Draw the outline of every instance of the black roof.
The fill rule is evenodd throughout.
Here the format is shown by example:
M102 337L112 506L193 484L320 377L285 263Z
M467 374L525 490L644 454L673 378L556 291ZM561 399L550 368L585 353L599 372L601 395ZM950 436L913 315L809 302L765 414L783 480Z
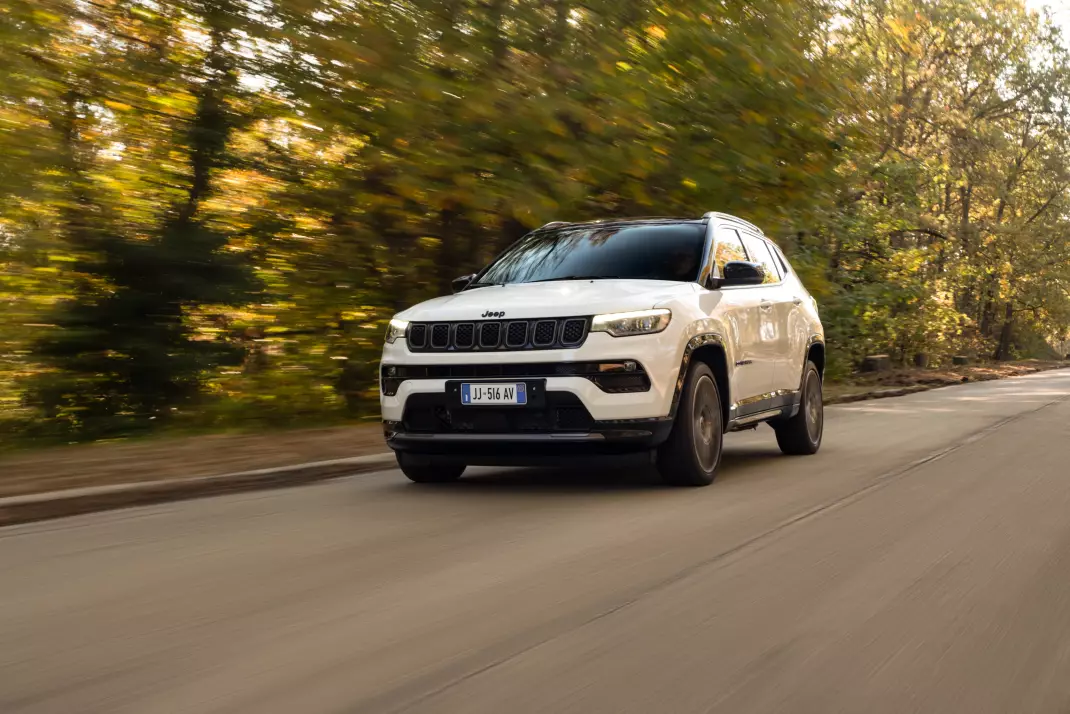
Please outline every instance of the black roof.
M688 217L631 217L629 218L617 218L601 219L579 222L570 222L558 221L547 224L536 230L550 230L568 228L576 228L598 226L641 225L653 225L685 223L690 224L703 224L708 219Z
M549 223L535 230L535 231L596 226L643 225L688 224L704 224L713 218L728 220L750 228L760 235L765 235L762 231L746 220L727 214L715 212L710 212L700 218L688 217L664 217L660 216L648 217L614 218L600 219L582 222L573 222L557 221Z

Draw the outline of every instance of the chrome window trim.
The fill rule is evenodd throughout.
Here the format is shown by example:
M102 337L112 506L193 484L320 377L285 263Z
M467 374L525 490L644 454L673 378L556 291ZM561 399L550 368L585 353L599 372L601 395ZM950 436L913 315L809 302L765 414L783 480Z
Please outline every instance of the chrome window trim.
M712 270L712 257L716 239L716 229L719 224L712 220L708 220L706 226L706 238L704 243L703 254L696 283L704 287L706 286Z
M713 276L715 265L715 250L717 243L717 234L722 228L736 231L746 253L746 246L742 241L741 225L735 225L731 222L725 221L715 222L711 221L707 239L707 247L702 269L699 278L699 284L705 287L708 278ZM718 289L737 289L741 287L762 287L760 286L731 286Z

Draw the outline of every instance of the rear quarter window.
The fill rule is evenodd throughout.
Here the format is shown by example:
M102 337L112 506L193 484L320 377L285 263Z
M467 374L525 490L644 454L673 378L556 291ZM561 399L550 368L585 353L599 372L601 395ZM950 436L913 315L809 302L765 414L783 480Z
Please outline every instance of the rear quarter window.
M770 244L766 241L751 235L744 235L744 243L753 261L760 263L765 271L764 284L772 284L780 282L782 278L777 261L773 256L773 251Z
M772 243L770 243L773 249L774 254L779 262L783 275L786 276L790 273L790 268L786 258L783 254L779 247Z

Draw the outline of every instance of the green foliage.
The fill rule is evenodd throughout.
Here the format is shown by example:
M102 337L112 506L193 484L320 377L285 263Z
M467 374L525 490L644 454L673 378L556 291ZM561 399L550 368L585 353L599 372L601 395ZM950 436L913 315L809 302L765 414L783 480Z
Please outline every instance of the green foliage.
M168 423L199 428L309 423L373 413L382 325L396 310L447 290L452 277L478 268L509 243L546 220L730 211L755 221L777 239L820 304L830 343L829 376L845 376L866 353L883 352L905 361L921 350L939 359L961 351L1012 357L1070 337L1068 58L1056 30L1017 0L759 0L750 3L576 0L282 0L268 4L216 0L142 1L9 0L0 12L0 433L92 439Z

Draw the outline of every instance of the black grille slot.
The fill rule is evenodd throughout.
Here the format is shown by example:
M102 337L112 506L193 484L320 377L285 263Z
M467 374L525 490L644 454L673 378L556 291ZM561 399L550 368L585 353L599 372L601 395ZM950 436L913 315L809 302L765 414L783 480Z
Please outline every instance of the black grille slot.
M423 324L412 324L409 330L408 339L409 346L412 348L422 348L425 346L427 338L427 326Z
M431 347L437 349L446 349L449 347L450 335L450 326L447 324L436 324L432 327L431 340Z
M523 347L527 342L528 326L528 322L513 322L508 324L507 332L506 345L512 348Z
M474 324L470 323L459 323L455 328L454 345L459 349L469 349L474 346L475 338L475 331Z
M580 319L565 320L562 330L561 342L567 345L574 345L583 341L586 328L586 320Z
M543 320L535 323L533 342L535 346L547 346L554 344L557 322L552 320Z
M556 423L558 428L564 431L572 431L577 430L582 431L590 429L592 419L590 413L582 406L563 406L556 409Z
M407 400L403 420L405 431L420 433L518 433L589 432L594 425L592 417L577 396L570 393L556 392L546 392L546 406L526 409L488 407L475 409L462 407L450 407L447 403L445 394L412 394Z
M479 347L494 349L499 345L501 338L501 324L496 322L488 322L480 324L479 333Z

